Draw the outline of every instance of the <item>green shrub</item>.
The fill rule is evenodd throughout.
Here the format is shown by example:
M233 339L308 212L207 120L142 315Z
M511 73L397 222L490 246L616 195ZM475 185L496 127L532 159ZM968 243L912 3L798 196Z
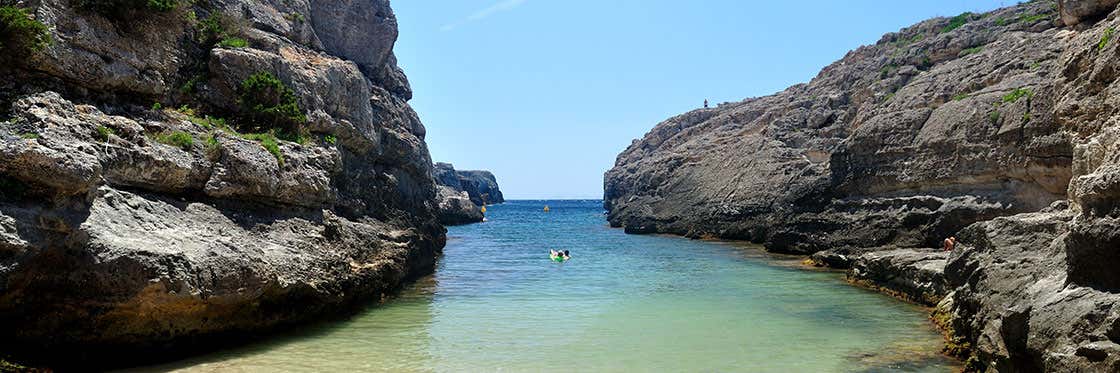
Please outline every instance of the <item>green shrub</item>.
M954 96L953 96L952 100L955 101L959 101L969 97L969 95L965 93L961 93Z
M213 117L208 115L203 117L192 116L188 116L188 120L195 124L208 129L215 128L222 129L224 130L229 128L225 119L221 118Z
M233 17L217 12L213 12L205 19L199 22L199 42L207 46L212 46L227 39L236 38L243 38L245 26L245 20Z
M158 111L162 110L162 104L158 102L156 102L152 105L151 109L154 111Z
M202 75L195 75L180 87L180 92L184 94L189 94L194 93L196 89L199 82L206 78Z
M961 51L960 56L965 56L981 52L983 50L983 46L975 46L977 47L968 48Z
M219 155L220 147L220 143L215 133L211 132L206 137L204 140L204 145L206 154L210 156L215 158Z
M258 141L267 151L274 155L280 165L285 164L285 159L279 147L279 143L276 137L271 133L260 133L256 134L243 134L241 137L248 140Z
M996 124L999 120L1000 118L1000 114L998 111L994 111L990 113L989 114L989 119L992 124Z
M1029 24L1032 24L1040 20L1048 18L1052 15L1049 14L1036 14L1032 15L1024 15L1019 18L1019 21Z
M111 128L104 126L97 126L96 131L95 138L103 142L108 141L110 135L115 135L115 131Z
M248 43L245 39L239 38L226 38L221 41L218 45L224 48L241 48L248 47Z
M1030 98L1033 94L1031 90L1022 88L1016 88L1016 89L1002 97L1002 103L1011 103L1015 102L1021 98L1026 97Z
M1104 32L1099 42L1097 47L1098 51L1103 50L1108 44L1112 36L1115 31L1113 27L1108 27Z
M329 144L333 144L332 145L336 144L337 140L336 136L332 135L327 135L324 137L324 141Z
M181 131L172 131L174 132L160 134L155 136L156 141L164 144L178 147L188 151L193 145L193 137L188 133Z
M941 32L943 33L952 31L960 27L969 22L970 18L975 14L970 12L966 12L958 15L950 19L949 24L944 27Z
M29 14L23 9L11 6L1 6L0 11L0 58L11 58L15 57L17 61L22 61L22 58L34 52L40 51L52 43L52 39L47 26L40 22L31 18Z
M242 118L249 124L245 131L255 133L272 132L283 139L295 141L306 138L306 131L303 127L307 120L298 103L294 91L269 72L259 72L242 81L240 86L239 99Z
M36 139L40 138L39 134L33 133L22 133L18 136L24 139Z

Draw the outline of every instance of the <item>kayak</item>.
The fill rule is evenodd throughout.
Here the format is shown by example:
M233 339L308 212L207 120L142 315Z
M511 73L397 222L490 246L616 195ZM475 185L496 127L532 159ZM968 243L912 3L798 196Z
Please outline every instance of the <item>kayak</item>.
M563 262L567 260L562 257L563 256L557 256L553 257L549 257L554 261L559 262Z

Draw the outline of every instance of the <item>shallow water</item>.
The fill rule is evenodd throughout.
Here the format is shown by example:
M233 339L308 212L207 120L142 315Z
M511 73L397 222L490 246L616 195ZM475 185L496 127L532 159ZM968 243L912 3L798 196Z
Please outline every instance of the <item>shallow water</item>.
M261 372L282 371L785 371L950 371L956 364L937 353L942 341L927 320L925 310L879 294L848 286L839 273L801 270L788 259L771 256L744 245L700 241L671 237L626 235L620 230L607 228L600 201L516 201L487 208L490 222L448 229L449 241L436 274L418 282L393 300L341 322L310 327L252 345L142 370ZM570 249L573 260L558 264L547 259L548 248ZM553 209L547 214L540 210L546 203Z

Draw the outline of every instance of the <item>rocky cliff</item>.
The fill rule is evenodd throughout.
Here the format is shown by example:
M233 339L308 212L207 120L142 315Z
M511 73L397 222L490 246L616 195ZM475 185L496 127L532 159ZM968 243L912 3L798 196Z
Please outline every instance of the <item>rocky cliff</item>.
M951 342L949 351L968 360L970 369L1005 371L1120 371L1120 276L1115 275L1120 245L1120 104L1116 103L1120 17L1115 0L1033 1L981 14L932 19L885 36L875 44L858 48L823 70L813 80L773 95L691 112L666 120L625 150L605 177L605 202L611 224L634 233L658 232L752 240L774 251L814 254L819 262L853 267L850 276L922 302L940 302L937 315ZM962 242L948 255L930 249L952 234Z
M412 92L392 53L398 30L388 0L202 0L198 1L34 0L1 2L5 61L0 68L0 293L0 350L31 361L66 367L117 358L132 362L197 347L221 337L236 336L312 319L377 300L409 279L431 272L446 238L436 215L436 192L423 126L407 103Z
M434 165L434 176L438 186L440 214L441 220L445 225L455 225L481 222L484 217L480 207L490 204L503 203L504 199L493 174L488 171L463 171L455 170L452 164L439 162Z
M456 170L452 164L439 162L435 164L434 174L438 184L451 187L456 190L467 192L471 201L479 205L505 203L504 197L497 183L495 176L490 171L470 170Z

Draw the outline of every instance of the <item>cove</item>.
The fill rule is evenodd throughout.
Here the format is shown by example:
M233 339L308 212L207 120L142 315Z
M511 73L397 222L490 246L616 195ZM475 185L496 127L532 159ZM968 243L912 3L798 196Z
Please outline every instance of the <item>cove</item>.
M394 299L340 322L312 326L246 346L136 371L534 371L952 371L956 362L939 354L942 339L927 319L925 309L846 284L839 273L797 269L796 260L770 256L749 245L692 240L674 237L629 235L607 226L600 201L515 201L488 207L488 222L449 228L447 246L436 273L410 286ZM571 250L572 260L557 264L546 257L550 248Z

